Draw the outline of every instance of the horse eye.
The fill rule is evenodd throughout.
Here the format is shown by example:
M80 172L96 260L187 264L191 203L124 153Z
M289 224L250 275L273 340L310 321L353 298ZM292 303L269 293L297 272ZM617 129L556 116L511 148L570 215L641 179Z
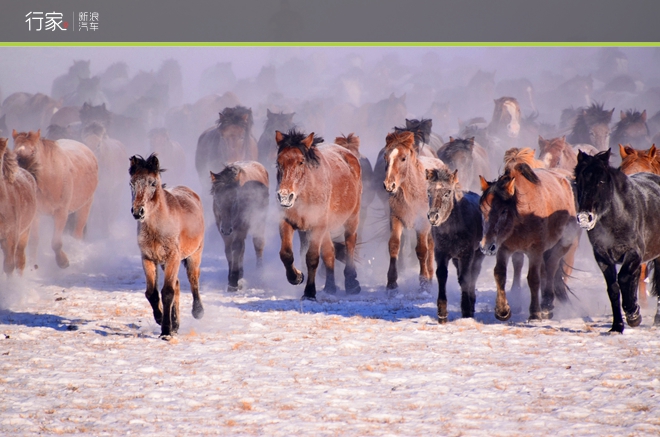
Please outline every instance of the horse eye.
M300 164L299 165L301 166L305 163L302 161L298 163Z
M402 157L402 161L406 161L406 157Z
M151 181L151 186L154 187L156 187L157 183L158 182L154 181L152 183Z

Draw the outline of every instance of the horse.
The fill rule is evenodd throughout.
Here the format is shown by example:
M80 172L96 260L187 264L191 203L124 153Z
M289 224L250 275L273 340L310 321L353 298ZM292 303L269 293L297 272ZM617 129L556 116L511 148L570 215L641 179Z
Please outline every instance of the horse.
M475 289L484 256L480 249L480 242L483 236L482 218L479 206L479 196L474 192L462 190L458 178L458 170L450 171L443 169L428 169L426 173L428 188L429 210L427 215L432 228L438 285L437 314L439 323L447 323L447 309L446 285L448 273L448 264L451 259L457 269L458 281L461 288L461 307L462 317L474 317L476 297Z
M53 114L62 106L62 102L54 99L44 94L40 93L32 94L19 92L12 94L5 99L2 106L2 111L6 116L6 121L7 125L20 131L32 129L46 129Z
M95 121L99 123L105 127L110 137L119 140L126 146L128 150L141 150L147 139L146 129L143 119L130 117L110 112L104 104L94 106L84 102L80 110L80 119L83 127Z
M56 99L61 99L76 91L78 84L81 79L86 79L90 77L90 60L86 61L75 61L66 74L59 76L54 79L51 90L51 95Z
M229 266L227 291L232 292L238 291L241 287L239 281L243 276L243 261L245 249L245 240L249 232L252 236L257 262L257 269L261 270L263 263L263 254L265 242L265 226L268 212L269 180L268 173L262 164L252 161L238 161L227 166L219 173L210 172L212 184L213 210L217 227L223 239L225 247L225 253Z
M539 159L545 164L546 168L556 168L565 170L572 173L577 163L577 153L581 150L591 155L595 155L598 151L596 148L588 144L583 144L572 146L566 141L566 136L559 137L546 140L540 134L538 139L539 151Z
M475 136L480 144L485 147L492 160L498 160L503 152L509 148L527 144L537 135L538 129L535 122L536 114L523 119L518 101L514 98L505 96L494 100L494 107L492 119L486 127L484 132L466 136Z
M609 146L610 142L610 131L609 124L611 120L614 109L608 111L604 109L604 103L598 103L594 102L588 108L578 108L576 117L571 130L566 140L571 144L590 144L600 151L606 150Z
M396 289L398 285L397 259L399 254L402 233L404 228L415 230L417 235L416 253L420 266L420 287L425 291L430 285L432 280L433 264L433 249L434 245L430 224L427 217L428 209L426 174L426 169L446 169L444 163L438 159L419 155L415 146L415 135L411 132L405 131L400 133L391 133L387 135L385 152L386 170L383 184L389 195L388 201L390 209L390 229L389 248L390 260L387 278L387 289Z
M263 133L259 138L257 145L258 151L258 161L265 166L272 166L276 159L276 153L277 147L274 143L275 131L287 131L296 127L293 121L293 117L296 113L272 112L267 108L267 118Z
M614 125L610 139L610 146L615 147L619 144L628 144L633 147L644 147L651 143L651 137L649 129L646 123L647 115L645 110L642 112L631 110L625 112L620 110L620 121Z
M336 144L321 144L323 139L312 134L306 135L292 128L286 135L276 130L277 156L277 198L283 213L279 226L281 241L280 258L285 267L287 280L295 286L304 280L304 274L295 268L292 244L294 230L298 230L304 243L308 248L306 256L308 276L302 299L315 300L316 296L315 278L320 254L326 267L326 279L324 291L331 294L336 293L334 270L335 252L330 233L343 227L346 255L344 274L346 294L356 294L361 292L354 261L354 254L357 237L362 192L361 171L359 160L353 151Z
M630 145L619 145L620 154L622 162L619 168L625 174L629 176L636 173L643 172L647 172L660 175L660 161L655 144L647 151L633 149ZM645 307L647 303L646 294L646 285L645 280L648 275L647 263L642 263L639 284L639 299L641 304Z
M475 137L465 138L454 138L450 136L449 142L444 144L437 152L437 157L447 165L452 170L458 170L465 185L469 189L478 189L480 186L479 175L490 178L490 170L488 164L488 152L475 141Z
M251 132L253 123L252 110L241 106L237 106L233 108L225 108L219 115L217 125L204 131L198 139L195 157L195 164L202 186L208 186L208 173L213 169L223 168L225 164L237 161L248 160L257 160L258 156L257 143Z
M75 213L75 226L73 232L73 237L81 240L93 201L99 178L98 162L92 151L85 145L74 140L63 139L54 141L41 137L41 130L17 133L13 129L14 151L17 155L19 165L27 169L39 167L36 180L37 184L37 205L39 214L53 215L54 223L54 232L51 242L51 246L56 256L57 265L61 268L69 267L69 260L62 248L62 236L69 214ZM33 221L31 237L31 257L35 258L38 241L38 226L39 220L38 215Z
M512 314L505 293L506 269L509 257L517 252L527 255L529 264L527 280L531 295L529 320L542 320L553 316L554 298L564 301L568 300L563 275L562 260L578 237L579 229L574 219L575 213L574 195L570 182L560 174L543 168L533 169L525 163L520 163L509 169L493 183L481 178L483 192L479 202L484 219L484 235L479 247L487 255L497 255L494 273L497 289L495 316L500 321L507 321ZM542 288L542 302L539 302L539 288Z
M193 298L192 314L195 319L202 319L204 312L199 291L200 266L203 252L205 227L201 199L195 192L184 186L178 186L165 191L160 178L161 169L156 155L152 154L146 159L138 155L131 156L129 170L132 199L131 213L137 222L138 245L141 252L143 269L146 277L146 297L151 305L155 321L161 326L161 339L169 340L177 333L179 326L179 302L180 284L177 276L180 262L185 266ZM161 291L162 301L161 305L157 288L157 269L159 265L164 269L164 284Z
M182 182L185 178L187 166L186 165L187 161L185 151L178 142L172 140L168 131L166 128L155 128L148 132L149 140L149 149L150 153L156 153L159 157L159 162L168 169L169 182Z
M26 265L25 249L28 243L31 226L37 212L37 186L35 178L36 172L32 174L18 165L16 154L7 147L8 138L0 138L0 218L0 245L4 255L3 270L7 276L11 276L16 268L21 275ZM32 172L37 169L32 165Z
M622 305L629 326L634 327L641 325L642 319L636 293L642 264L653 261L654 271L652 295L658 296L660 288L660 235L656 231L660 226L660 176L651 173L643 172L627 176L621 170L610 166L609 161L611 152L608 150L593 157L581 152L578 155L578 164L575 169L578 212L577 217L579 225L586 230L593 248L595 258L604 276L613 314L611 332L623 332L624 326L621 310ZM655 316L654 325L660 325L660 307ZM617 263L621 265L618 273L616 267Z

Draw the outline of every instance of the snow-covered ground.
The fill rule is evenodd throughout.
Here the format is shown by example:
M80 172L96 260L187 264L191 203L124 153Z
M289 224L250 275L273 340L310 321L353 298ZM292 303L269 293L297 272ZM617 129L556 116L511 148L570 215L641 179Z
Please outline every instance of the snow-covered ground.
M207 312L201 321L192 319L189 287L182 273L182 327L173 342L162 341L144 294L144 279L133 232L114 248L103 242L81 244L65 240L73 265L63 272L56 269L51 254L44 249L39 269L9 283L3 282L0 298L0 435L287 435L511 435L629 436L660 435L660 330L652 326L655 302L645 309L642 327L609 336L611 316L602 278L595 270L588 246L582 248L573 281L573 306L557 308L554 320L528 324L524 312L507 323L495 322L492 259L485 263L478 285L477 320L462 320L455 275L450 276L450 324L436 324L435 296L417 293L415 267L406 270L399 295L388 297L383 288L385 276L363 249L359 273L364 292L355 297L319 295L319 303L299 302L303 287L283 284L284 272L271 243L263 285L232 294L226 293L226 262L218 249L205 256L202 277L202 298ZM253 270L252 249L247 249L246 274Z

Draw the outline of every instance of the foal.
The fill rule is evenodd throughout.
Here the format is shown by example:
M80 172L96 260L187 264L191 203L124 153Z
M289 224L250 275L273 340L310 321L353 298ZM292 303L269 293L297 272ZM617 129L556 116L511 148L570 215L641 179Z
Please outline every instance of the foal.
M130 158L130 184L132 195L132 204L131 213L138 222L138 244L141 250L143 267L146 278L146 296L152 307L155 320L161 327L161 338L168 340L179 330L179 300L180 286L178 278L179 263L183 261L190 284L193 300L192 314L197 319L202 318L204 312L199 292L199 277L205 230L202 204L199 196L187 187L179 186L166 190L162 186L160 176L161 170L156 155L152 154L146 159L136 155ZM162 308L157 289L157 268L159 264L163 268L165 277L162 292Z

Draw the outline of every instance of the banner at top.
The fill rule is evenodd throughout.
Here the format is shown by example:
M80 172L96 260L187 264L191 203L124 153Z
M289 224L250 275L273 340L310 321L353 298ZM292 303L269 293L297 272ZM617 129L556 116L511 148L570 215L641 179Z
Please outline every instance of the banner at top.
M422 0L119 0L111 1L91 0L23 1L6 2L0 17L0 41L5 43L36 42L67 42L166 43L170 42L265 43L365 43L500 42L504 43L547 42L567 43L574 42L660 42L660 28L657 24L660 10L660 3L656 0Z

